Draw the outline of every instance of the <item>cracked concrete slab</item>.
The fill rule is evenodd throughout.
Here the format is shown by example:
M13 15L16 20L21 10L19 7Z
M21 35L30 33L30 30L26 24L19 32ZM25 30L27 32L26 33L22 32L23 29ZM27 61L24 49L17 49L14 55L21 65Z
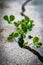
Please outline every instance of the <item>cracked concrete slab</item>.
M43 63L42 62L40 62L40 60L38 59L38 57L33 54L34 54L27 50L28 50L20 48L17 42L15 42L15 40L11 42L9 42L7 41L7 37L12 31L15 31L15 27L13 25L8 25L8 23L6 21L3 20L3 17L6 13L8 16L12 14L15 15L15 17L16 19L15 20L21 20L22 18L25 18L20 15L20 12L21 12L21 6L20 4L22 0L21 1L18 0L18 1L15 2L14 3L11 3L9 4L9 7L0 8L0 18L1 18L0 20L2 21L0 22L0 26L3 30L2 32L0 32L0 65L43 65ZM39 11L39 10L37 10L39 8L40 9L40 6L38 8L37 7L35 8L35 6L29 6L29 4L27 6L24 7L26 8L26 12L23 13L25 14L34 20L34 23L35 23L35 27L33 28L32 32L29 33L29 34L32 34L34 37L36 35L39 36L40 40L42 41L42 46L39 49L34 49L37 50L43 56L43 22L42 22L43 21L43 13L41 11L43 10L41 10ZM41 6L42 7L41 9L43 8L43 6ZM26 38L27 41L29 40ZM14 4L14 3L16 3ZM35 32L33 33L33 32ZM11 5L12 4L12 5Z

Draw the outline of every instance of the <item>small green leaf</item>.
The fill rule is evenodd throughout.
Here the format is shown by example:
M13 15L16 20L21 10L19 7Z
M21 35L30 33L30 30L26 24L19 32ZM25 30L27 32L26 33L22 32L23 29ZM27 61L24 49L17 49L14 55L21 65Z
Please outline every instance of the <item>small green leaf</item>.
M33 43L38 42L39 42L39 39L36 35L33 39Z
M39 40L39 39L36 35L33 39L33 46L37 48L39 48L42 44Z
M17 30L18 34L20 34L24 33L22 29L18 28Z
M37 48L38 48L43 44L40 42L36 42L32 44L34 45L33 46Z
M20 20L23 22L25 22L25 19Z
M12 41L12 40L14 37L14 32L13 32L8 36L7 40L8 38L8 41Z
M11 41L15 38L18 37L18 33L16 33L12 32L7 39L9 40L7 41Z
M20 34L16 33L15 32L14 37L18 37L19 35Z
M22 23L21 27L25 34L27 31L26 25L23 25Z
M30 20L31 25L34 21L30 19Z
M31 25L29 24L27 24L26 27L30 32L32 29Z
M19 23L18 22L14 22L14 24L17 28L19 25Z
M3 18L5 19L3 20L6 20L10 25L11 22L6 14Z
M28 37L29 39L33 38L33 36L29 35Z
M7 15L6 15L2 18L4 18L4 20L8 21L9 20Z
M11 15L10 16L10 21L13 21L15 18L15 16Z
M37 44L42 45L42 43L40 42Z

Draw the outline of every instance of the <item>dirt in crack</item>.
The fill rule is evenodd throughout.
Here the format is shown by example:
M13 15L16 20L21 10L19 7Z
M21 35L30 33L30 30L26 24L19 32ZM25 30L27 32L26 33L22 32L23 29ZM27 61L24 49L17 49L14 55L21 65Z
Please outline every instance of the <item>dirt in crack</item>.
M22 12L26 11L25 10L25 5L30 1L32 0L25 0L27 1L23 3L25 4L22 5Z
M40 61L43 62L43 56L41 56L39 52L35 50L28 46L27 46L24 48L30 51L37 56Z
M41 56L39 52L35 50L28 46L27 46L24 48L30 51L37 56L40 61L43 62L43 56ZM25 9L25 5L30 1L32 0L26 0L26 1L22 6L22 12L20 14L25 17L26 17L30 18L28 16L24 15Z

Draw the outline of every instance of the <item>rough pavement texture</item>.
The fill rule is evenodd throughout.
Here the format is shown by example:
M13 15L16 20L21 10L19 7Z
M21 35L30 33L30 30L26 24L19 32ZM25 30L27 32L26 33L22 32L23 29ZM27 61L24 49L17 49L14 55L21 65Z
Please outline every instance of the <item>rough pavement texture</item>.
M40 60L36 57L38 56L36 56L32 53L29 51L25 49L20 48L18 44L19 43L14 42L16 41L8 42L7 40L7 36L13 31L15 31L15 27L13 25L9 25L6 23L7 22L3 20L3 17L5 14L10 15L12 14L15 15L17 21L18 20L23 18L20 14L19 12L21 12L21 5L19 4L23 1L19 1L19 0L18 1L13 3L12 1L10 4L8 2L9 6L8 4L9 7L4 7L2 10L0 7L0 19L1 17L0 21L1 20L0 24L0 28L3 28L3 30L0 34L0 65L43 65L42 61L41 63ZM43 44L43 21L42 23L43 19L43 11L42 13L43 9L42 11L43 7L42 5L38 6L40 5L34 6L29 6L29 4L25 6L26 10L27 11L23 14L25 14L34 20L35 25L32 31L33 32L28 33L31 34L34 36L36 35L39 36L39 37ZM38 49L34 49L37 50L43 57L43 45ZM25 39L28 41L28 38ZM7 6L7 5L6 4L6 6ZM40 10L40 8L41 8L41 9ZM30 41L29 40L29 42L30 42ZM30 46L31 46L31 45L30 44Z

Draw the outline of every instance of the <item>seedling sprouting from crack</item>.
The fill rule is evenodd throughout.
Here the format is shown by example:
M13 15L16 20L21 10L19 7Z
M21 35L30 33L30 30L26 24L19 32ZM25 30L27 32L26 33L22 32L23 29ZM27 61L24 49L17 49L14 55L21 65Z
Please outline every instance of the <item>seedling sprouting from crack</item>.
M43 62L43 56L42 56L35 50L28 46L28 40L26 43L24 39L25 38L28 32L32 31L33 28L35 24L34 25L34 21L29 18L25 16L24 19L21 20L16 22L11 22L14 21L15 17L14 15L10 15L9 18L6 14L4 17L4 20L8 22L8 24L13 24L16 28L16 32L12 32L8 37L7 40L11 42L12 40L18 38L18 43L21 48L24 48L30 51L38 57L41 62ZM37 36L33 37L34 36L30 35L28 37L30 40L31 38L33 42L32 43L34 47L39 48L42 44Z
M14 15L10 15L9 18L6 14L4 17L4 21L5 19L8 23L9 24L14 24L14 25L16 28L17 29L16 32L12 32L8 37L8 39L7 37L8 41L12 41L13 39L18 37L18 43L20 47L23 47L29 43L27 42L25 42L24 38L25 38L28 32L32 31L33 28L35 24L34 25L34 21L27 17L23 17L25 18L19 21L15 22L12 23L12 22L15 18L15 16ZM28 36L30 40L32 37L33 41L33 43L32 41L33 46L37 48L41 46L42 44L39 40L39 38L37 36L33 37L31 35Z
M28 32L32 31L32 30L34 26L35 25L33 20L31 20L28 16L24 15L25 7L24 9L24 6L31 0L27 0L22 6L22 12L20 14L25 17L24 18L24 19L21 20L13 23L12 22L15 18L15 16L14 15L10 15L10 16L9 18L6 14L4 17L4 21L5 19L8 23L9 24L15 24L13 25L17 28L16 32L12 32L8 37L7 39L8 41L12 41L13 39L18 37L18 43L21 48L24 48L30 51L38 57L41 62L43 62L43 56L42 56L35 50L28 46L28 42L25 42L24 38L25 38ZM31 38L33 42L32 43L34 47L39 48L42 44L37 36L33 37L34 36L30 35L28 37L30 40Z

